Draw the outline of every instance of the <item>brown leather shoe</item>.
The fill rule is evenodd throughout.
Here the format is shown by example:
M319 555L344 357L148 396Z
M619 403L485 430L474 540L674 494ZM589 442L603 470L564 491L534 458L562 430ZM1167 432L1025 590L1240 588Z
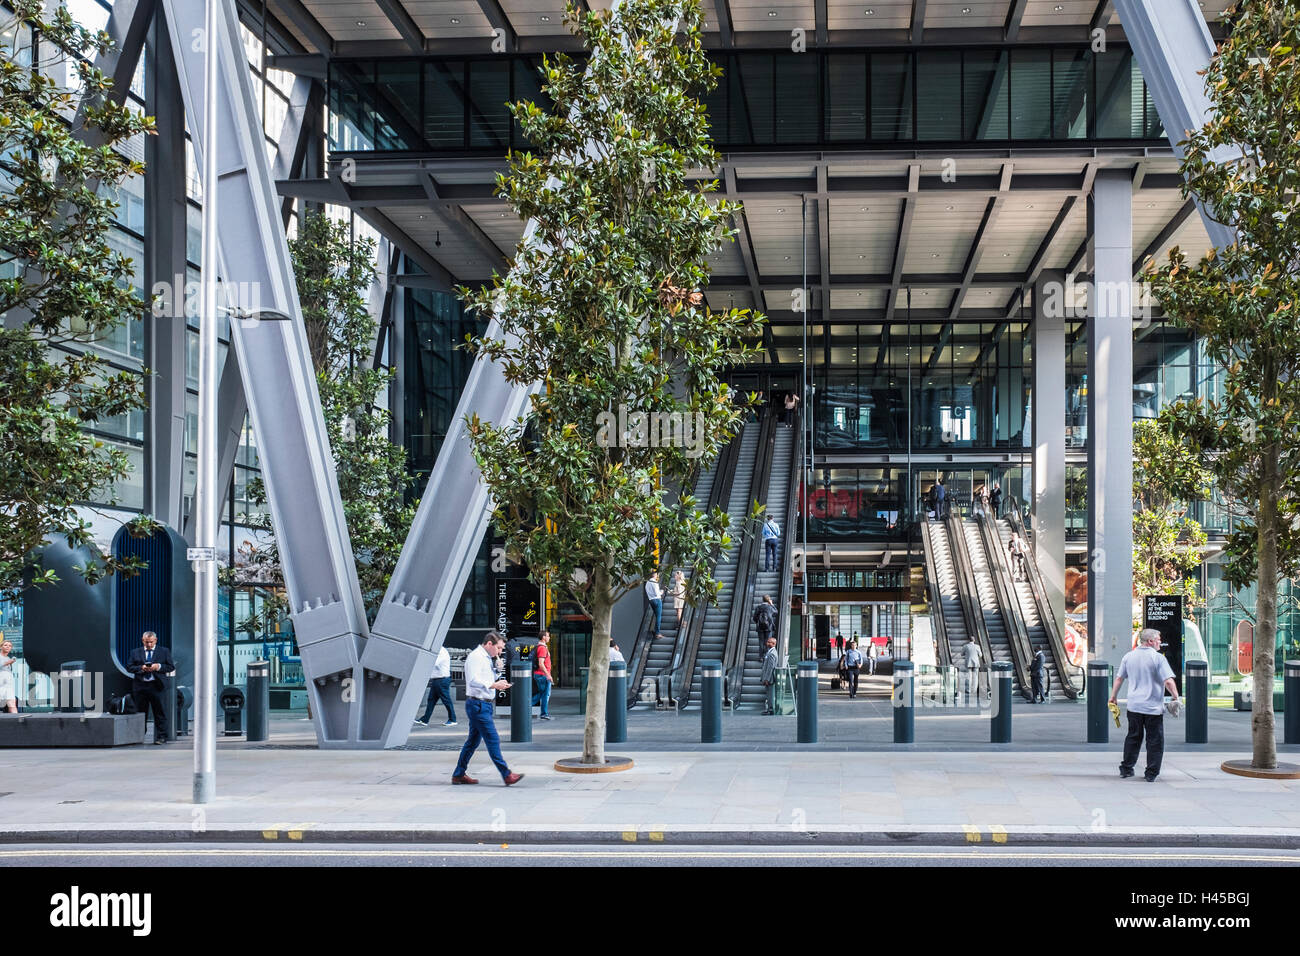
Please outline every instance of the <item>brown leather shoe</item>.
M504 786L510 786L515 784L524 778L524 774L512 772L504 778Z
M452 777L452 784L476 784L480 782L476 779L471 777L467 775L455 776Z

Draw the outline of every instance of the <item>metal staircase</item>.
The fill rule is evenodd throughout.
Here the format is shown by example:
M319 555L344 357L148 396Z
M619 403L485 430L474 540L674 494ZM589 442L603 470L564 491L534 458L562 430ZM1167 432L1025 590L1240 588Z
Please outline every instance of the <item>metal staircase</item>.
M764 547L760 532L752 598L741 619L745 632L745 647L739 689L732 694L737 709L761 709L765 700L765 689L761 683L762 661L767 649L760 645L757 626L752 622L753 610L765 595L771 596L780 616L789 610L780 604L784 578L792 577L789 561L781 561L776 570L762 571ZM783 542L789 535L787 524L791 469L798 424L787 427L777 427L772 452L766 499L766 514L773 516L780 528Z
M1013 581L1033 650L1045 649L1051 690L1063 693L1067 698L1076 699L1083 684L1083 671L1069 662L1062 637L1048 605L1038 566L1031 558L1027 563L1028 576L1026 580ZM1009 542L1013 533L1025 534L1015 499L1009 500L1011 518L997 521L997 534L1009 567Z
M715 578L722 586L717 605L703 609L703 621L695 654L683 670L681 681L684 691L678 695L682 706L688 708L698 707L700 684L698 662L705 660L722 660L726 649L729 623L737 577L739 555L744 539L743 532L751 498L751 488L761 423L749 422L743 426L735 472L727 505L729 545L719 558Z
M927 582L930 589L931 602L937 610L940 621L940 633L945 639L943 645L938 648L940 663L962 667L963 656L962 650L969 637L963 610L946 524L942 521L926 521L921 524L926 557Z

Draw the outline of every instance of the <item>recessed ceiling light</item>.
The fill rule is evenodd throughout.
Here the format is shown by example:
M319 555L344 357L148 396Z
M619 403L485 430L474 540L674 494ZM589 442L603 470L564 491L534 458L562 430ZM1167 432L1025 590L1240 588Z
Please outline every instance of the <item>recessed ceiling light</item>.
M967 15L972 12L970 7L963 7L961 11L962 15Z
M931 258L935 259L939 258L939 253L931 253Z
M864 213L869 211L869 207L861 207L859 211Z
M1149 202L1146 204L1146 208L1155 208L1155 203L1153 202Z
M784 214L785 210L784 208L779 208L776 210L778 214Z
M858 258L861 260L865 259L865 255L863 254L859 254Z
M774 18L778 16L778 12L773 10L774 11L768 11L768 18Z
M362 20L357 20L355 24L359 27L365 27L366 25L366 21Z
M507 214L505 213L500 213L499 216L501 218L505 218Z
M874 9L868 8L864 10L864 16L869 16L874 15Z
M1004 252L1001 256L1005 258L1010 257L1010 254Z
M450 17L450 22L455 25L460 23L460 19L456 17L452 17L451 19Z
M953 211L955 207L952 205L947 205L946 208L947 211Z
M1026 209L1032 209L1034 208L1033 204L1026 204Z
M542 22L549 22L550 18L548 15L541 15L539 19Z
M1055 12L1062 12L1064 8L1062 4L1057 4L1053 7Z
M788 255L787 255L783 257L785 261L789 261L791 257Z

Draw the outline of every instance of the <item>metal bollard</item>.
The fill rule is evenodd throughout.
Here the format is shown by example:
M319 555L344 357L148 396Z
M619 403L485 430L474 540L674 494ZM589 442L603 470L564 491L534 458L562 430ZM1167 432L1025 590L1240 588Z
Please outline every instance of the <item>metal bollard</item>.
M511 742L518 743L532 741L532 666L527 661L514 663L510 668L511 690Z
M247 666L246 691L247 700L246 709L246 741L266 741L269 736L269 661L258 660L250 662Z
M174 742L177 738L178 732L176 715L177 709L177 697L178 691L173 671L168 677L162 697L163 712L167 717L168 728L166 738L170 742Z
M701 743L719 743L722 739L722 692L723 674L721 661L713 660L700 662L697 666L701 668L701 683L700 687L701 699Z
M1013 686L1012 665L1009 661L994 661L990 667L990 677L993 685L991 689L993 702L991 712L990 739L991 743L1010 743L1012 739L1012 690Z
M1109 743L1109 720L1108 705L1111 676L1109 663L1103 660L1088 661L1087 680L1087 743Z
M1284 744L1300 744L1300 660L1292 660L1284 662Z
M914 743L915 690L914 665L912 661L900 660L893 662L893 743Z
M625 661L611 661L609 665L606 706L606 743L622 743L627 741L627 670Z
M1208 663L1204 661L1192 660L1185 662L1184 690L1185 696L1185 742L1190 743L1208 743Z
M796 691L797 695L797 742L802 743L818 743L818 665L815 660L800 662L797 669Z

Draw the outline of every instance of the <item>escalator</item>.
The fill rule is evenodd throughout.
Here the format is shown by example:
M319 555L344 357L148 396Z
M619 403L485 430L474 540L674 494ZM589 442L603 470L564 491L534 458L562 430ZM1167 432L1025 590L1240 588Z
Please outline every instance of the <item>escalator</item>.
M1012 585L1016 593L1032 650L1045 652L1051 689L1063 693L1068 699L1076 698L1082 685L1082 670L1070 664L1053 615L1047 603L1041 580L1041 573L1032 559L1027 562L1028 577L1017 581L1012 574ZM1002 555L1010 569L1011 563L1009 546L1013 533L1023 532L1014 500L1010 503L1012 519L1000 519L996 521L997 534L1002 550ZM1063 679L1063 673L1070 679Z
M659 678L667 676L679 654L679 640L688 627L692 609L686 608L681 618L682 626L679 630L675 603L671 597L672 583L671 576L660 584L666 596L661 628L662 638L655 640L652 633L653 621L651 611L647 611L638 640L637 651L630 660L634 669L629 674L629 705L642 702L652 707L659 696ZM707 513L716 503L713 493L717 475L724 465L725 452L697 479L694 494L698 509Z
M717 605L698 610L692 617L698 619L698 636L689 635L681 667L672 682L681 707L698 707L700 683L698 661L711 660L723 661L726 650L740 554L746 538L744 531L748 513L762 421L745 423L739 438L739 448L727 503L729 546L718 558L714 578L722 585Z
M739 619L744 640L743 657L738 660L735 685L727 689L737 709L761 709L765 701L765 689L761 682L762 662L767 648L760 644L758 630L752 619L754 609L765 595L771 596L779 616L788 615L788 603L782 604L783 596L789 593L788 583L792 577L790 563L782 554L778 556L778 569L766 572L762 571L765 547L759 530L755 543L755 558L751 572L752 584L745 589L745 600ZM790 427L776 426L770 445L770 458L766 486L765 513L773 517L781 530L781 545L787 543L791 537L787 522L793 500L791 491L798 487L792 472L799 425L797 416ZM779 628L772 633L779 636Z
M996 568L991 562L979 518L968 517L951 519L960 529L963 538L964 552L960 558L969 562L969 569L974 585L973 596L987 636L990 654L989 664L995 661L1011 662L1018 692L1028 697L1029 683L1027 646L1022 641L1014 620L1010 619L1000 595L995 576Z
M938 659L941 665L962 666L962 649L969 639L948 534L948 525L942 521L923 521L921 527L926 563L926 573L931 603L936 609L936 639Z

